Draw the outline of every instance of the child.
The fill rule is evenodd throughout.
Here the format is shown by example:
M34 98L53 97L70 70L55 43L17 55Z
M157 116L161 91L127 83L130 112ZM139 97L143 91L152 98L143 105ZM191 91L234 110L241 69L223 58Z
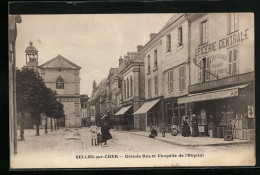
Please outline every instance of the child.
M150 133L149 138L155 138L157 135L157 130L156 132L155 128L154 126L152 130L151 131L151 135Z
M96 139L97 141L97 133L98 129L96 125L95 126L95 122L93 122L91 128L90 126L91 137L92 147L93 145L93 140L95 144L95 146L97 146Z
M99 133L97 135L97 145L102 145L102 135L103 134Z

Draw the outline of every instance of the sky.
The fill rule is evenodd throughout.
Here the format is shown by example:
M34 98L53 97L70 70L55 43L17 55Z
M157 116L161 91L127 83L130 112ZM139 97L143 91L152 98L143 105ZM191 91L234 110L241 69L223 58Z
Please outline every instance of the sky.
M92 83L94 80L98 83L109 75L109 69L118 67L118 59L123 56L128 52L137 51L137 45L145 45L149 40L150 33L157 33L170 18L174 14L96 14L78 15L21 15L22 19L22 23L17 24L18 33L16 41L16 49L17 67L20 68L26 64L25 50L31 40L38 51L39 60L39 65L40 65L60 54L61 55L81 67L80 74L80 93L91 95L92 89Z

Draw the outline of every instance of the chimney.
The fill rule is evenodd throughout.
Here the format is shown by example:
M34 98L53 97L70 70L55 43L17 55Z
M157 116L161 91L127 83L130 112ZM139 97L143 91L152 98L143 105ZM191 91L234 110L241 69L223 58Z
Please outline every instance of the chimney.
M143 45L137 45L137 52L139 52L143 49Z
M122 64L124 59L123 59L121 55L119 61L119 66Z
M151 40L158 34L155 33L150 33L150 40Z
M93 90L97 89L96 88L96 83L94 79L93 84Z

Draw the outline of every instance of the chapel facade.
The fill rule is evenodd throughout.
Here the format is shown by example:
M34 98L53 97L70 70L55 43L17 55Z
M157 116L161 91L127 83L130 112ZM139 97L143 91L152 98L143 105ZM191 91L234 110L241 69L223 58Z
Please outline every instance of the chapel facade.
M81 109L80 102L80 78L79 76L81 67L72 62L60 55L59 55L52 59L38 66L38 50L34 47L32 42L30 42L30 46L26 50L26 66L32 69L41 76L45 83L47 87L57 92L57 98L64 106L65 117L59 119L59 126L64 127L81 127L81 120L80 113Z

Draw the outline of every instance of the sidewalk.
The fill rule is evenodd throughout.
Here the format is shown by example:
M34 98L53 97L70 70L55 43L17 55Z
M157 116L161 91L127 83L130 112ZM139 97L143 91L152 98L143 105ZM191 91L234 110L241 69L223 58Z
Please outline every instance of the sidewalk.
M176 135L178 136L173 136L169 133L166 133L164 138L161 133L158 133L158 136L154 138L156 139L165 142L170 143L175 145L186 146L222 146L227 145L244 144L253 143L253 141L251 140L243 140L235 139L232 141L224 141L224 138L213 138L205 136L193 137L192 136L188 137L184 137L180 134ZM150 132L144 131L140 131L130 132L132 131L128 132L131 134L143 136L148 137L150 133Z

